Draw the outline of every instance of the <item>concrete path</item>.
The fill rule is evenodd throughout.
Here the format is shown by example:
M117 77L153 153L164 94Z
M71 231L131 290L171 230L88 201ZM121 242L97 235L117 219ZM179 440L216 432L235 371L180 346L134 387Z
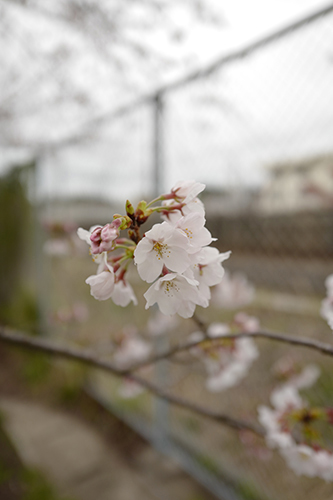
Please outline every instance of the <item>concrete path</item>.
M114 450L104 442L101 435L94 429L77 419L65 413L49 409L34 403L6 398L0 400L0 409L5 418L4 425L25 465L38 468L46 475L59 493L80 500L213 500L212 496L207 493L180 469L178 465L168 458L163 457L148 446L141 453L135 464L128 463Z

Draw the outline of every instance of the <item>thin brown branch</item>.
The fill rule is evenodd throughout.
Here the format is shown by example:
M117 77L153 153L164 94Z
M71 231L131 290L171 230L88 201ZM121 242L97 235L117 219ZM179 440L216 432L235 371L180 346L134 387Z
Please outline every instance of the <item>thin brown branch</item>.
M319 341L314 340L304 337L295 337L288 335L275 332L265 331L259 331L257 332L245 333L243 332L235 335L242 337L246 336L262 338L285 343L311 349L319 352L325 355L333 356L333 345Z
M200 345L202 343L206 343L208 339L213 343L221 340L222 339L235 339L244 337L263 338L269 340L285 343L311 349L319 352L324 355L333 356L333 345L303 337L295 337L280 333L267 331L261 330L263 331L251 332L244 332L225 334L211 338L206 337L201 340L193 342L188 342L180 343L164 352L156 354L145 360L137 363L131 366L127 373L132 372L144 367L169 358L181 352L188 351L193 348Z
M144 387L149 391L159 397L168 401L173 404L190 410L196 413L222 423L235 429L245 429L250 430L260 435L264 434L260 428L250 423L238 420L223 414L220 414L167 392L157 386L151 382L138 376L134 372L146 366L171 357L178 353L190 350L192 348L198 346L203 342L207 342L207 337L203 340L194 342L185 342L177 345L160 354L157 354L144 361L137 363L126 369L121 369L117 367L109 361L99 358L95 352L76 348L69 346L64 346L55 344L43 339L34 337L30 337L22 333L0 327L0 340L13 345L36 351L36 350L51 355L82 362L86 364L109 372L118 377L122 377L127 376ZM235 339L245 337L261 338L289 344L311 349L326 355L333 356L333 347L326 343L302 337L294 337L289 335L267 331L259 331L250 333L245 332L230 334L226 334L210 339L212 343L223 339ZM204 323L200 321L200 327L205 328Z
M265 436L262 428L257 425L225 415L203 407L197 404L171 394L159 388L152 383L145 380L143 380L135 375L131 375L131 378L142 385L152 393L161 398L166 400L176 406L188 409L197 414L204 416L237 430L249 430L260 436Z
M262 436L264 435L262 428L257 425L205 408L195 403L171 394L157 386L153 383L127 370L121 370L109 361L101 359L91 351L80 349L70 346L59 345L53 342L38 337L31 337L25 334L0 326L0 340L10 345L44 353L50 355L80 362L96 368L104 370L118 377L129 376L132 380L136 382L158 397L163 399L176 406L183 408L237 430L248 430Z

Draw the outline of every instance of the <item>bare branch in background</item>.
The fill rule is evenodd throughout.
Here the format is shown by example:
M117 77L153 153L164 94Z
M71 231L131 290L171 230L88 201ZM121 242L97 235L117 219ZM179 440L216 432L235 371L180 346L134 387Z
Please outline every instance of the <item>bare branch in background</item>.
M113 363L102 359L93 352L68 346L62 346L46 340L34 337L30 337L26 335L7 328L0 327L0 340L7 344L22 348L44 353L50 355L84 363L92 367L104 370L118 377L129 376L129 378L139 384L153 394L179 407L187 409L197 414L218 422L228 427L238 430L248 430L260 436L264 435L260 426L233 417L228 415L211 410L172 394L160 388L153 383L127 370L122 370L116 367Z
M195 342L187 342L176 346L163 353L153 356L147 360L136 364L127 369L119 369L112 362L102 359L91 350L88 351L69 346L55 345L57 344L39 338L31 337L16 331L2 327L0 330L0 339L5 343L19 347L35 351L39 351L52 356L56 356L81 362L90 366L104 370L118 377L122 377L127 376L144 387L153 394L164 399L177 406L182 407L221 423L229 427L239 430L249 430L259 435L263 435L262 428L247 422L236 419L230 416L213 411L174 395L168 392L163 390L151 382L135 374L135 371L146 366L171 357L180 352L188 351L192 348L207 340ZM258 331L258 332L221 335L209 340L213 343L222 339L234 339L244 337L254 337L266 339L306 348L317 351L326 355L333 356L333 347L328 344L305 338L294 337L287 335L265 331Z

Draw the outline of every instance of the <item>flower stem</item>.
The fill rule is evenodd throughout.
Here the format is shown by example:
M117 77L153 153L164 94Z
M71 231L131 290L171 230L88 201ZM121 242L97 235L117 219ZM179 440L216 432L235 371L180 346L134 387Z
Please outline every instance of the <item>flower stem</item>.
M146 208L147 208L154 204L155 203L164 199L164 196L162 195L158 197L149 202L146 206Z

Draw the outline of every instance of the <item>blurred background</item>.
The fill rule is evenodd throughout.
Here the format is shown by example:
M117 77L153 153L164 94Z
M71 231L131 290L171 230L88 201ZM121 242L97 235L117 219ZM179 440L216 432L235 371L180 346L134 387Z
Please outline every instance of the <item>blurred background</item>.
M140 305L122 311L111 304L94 302L84 281L95 270L84 243L77 239L76 229L109 222L115 212L123 213L126 198L133 203L153 197L156 192L167 192L179 180L191 179L207 184L201 199L205 202L207 223L221 251L233 250L225 266L231 276L238 275L256 289L255 297L244 305L246 312L260 317L263 327L329 340L330 331L320 316L320 304L325 294L325 279L333 268L333 4L316 0L225 1L211 0L94 2L87 0L0 0L0 322L34 334L41 334L82 346L92 346L107 356L120 336L131 330L149 339L147 325L152 313L144 311L143 286L133 277ZM3 366L17 382L9 384L15 394L23 381L32 392L47 393L41 384L46 381L63 404L74 401L82 387L99 404L127 422L160 450L173 456L214 494L223 499L296 499L315 488L321 499L332 498L333 488L319 481L297 478L297 489L291 489L292 478L279 457L265 455L257 443L245 443L246 453L234 436L184 412L175 411L145 395L127 401L118 395L118 382L74 368L52 366L42 358L25 359L21 373L12 374L12 354L3 353ZM266 359L241 386L238 398L229 389L220 399L204 390L203 374L190 364L165 366L148 376L162 383L168 373L168 388L198 401L205 400L218 409L235 407L235 414L256 416L256 405L265 399L276 382L270 366L286 351L262 344ZM323 374L313 396L322 404L331 405L329 361L318 359ZM199 311L207 321L230 321L238 303ZM179 329L189 335L191 328L181 322L171 327L170 340L156 340L156 348L177 340ZM261 389L247 398L258 382ZM265 368L268 380L259 378ZM9 391L6 376L3 391Z

